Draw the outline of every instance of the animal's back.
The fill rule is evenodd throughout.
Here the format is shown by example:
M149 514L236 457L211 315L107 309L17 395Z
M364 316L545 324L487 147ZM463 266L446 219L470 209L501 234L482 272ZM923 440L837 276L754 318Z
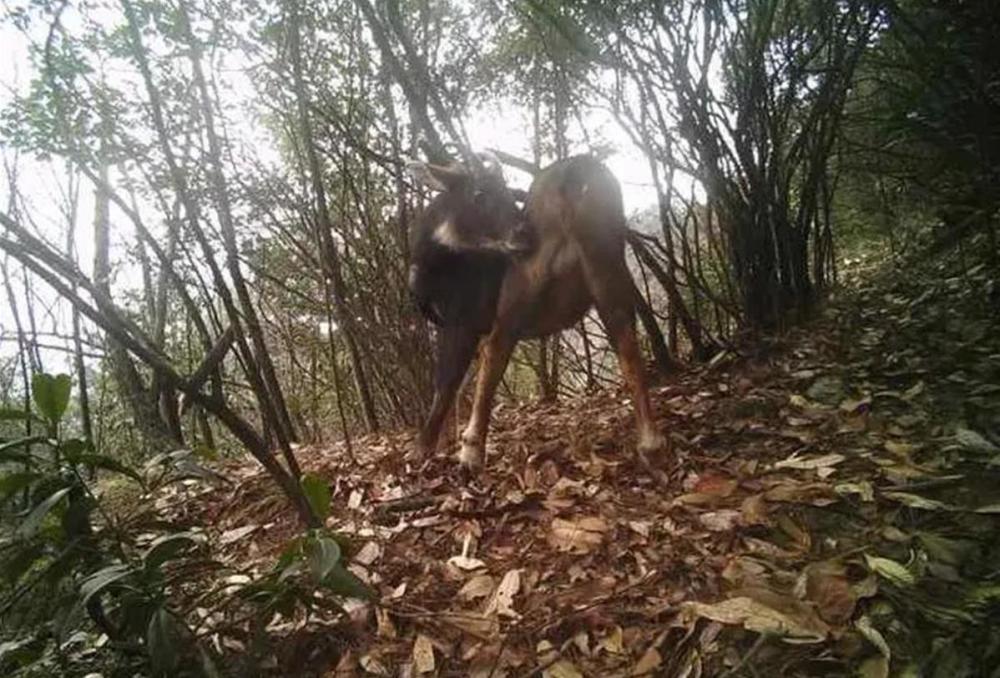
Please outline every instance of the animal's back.
M526 207L530 222L538 229L540 239L553 236L552 230L557 230L576 240L585 240L596 245L621 249L624 243L625 225L620 186L608 168L593 156L581 155L554 163L537 176L529 195Z
M593 290L608 271L624 271L624 246L625 224L618 182L604 165L591 156L577 156L553 164L540 173L533 184L526 206L529 224L536 231L537 247L531 255L508 270L500 305L501 319L510 312L519 317L518 334L523 338L543 336L575 324L594 302ZM588 281L587 270L594 278Z

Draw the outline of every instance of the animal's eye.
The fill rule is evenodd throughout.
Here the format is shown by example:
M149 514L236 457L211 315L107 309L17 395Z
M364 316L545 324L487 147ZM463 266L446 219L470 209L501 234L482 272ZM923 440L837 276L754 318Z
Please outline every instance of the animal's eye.
M486 192L482 190L476 190L473 196L474 201L479 205L483 204L486 200Z

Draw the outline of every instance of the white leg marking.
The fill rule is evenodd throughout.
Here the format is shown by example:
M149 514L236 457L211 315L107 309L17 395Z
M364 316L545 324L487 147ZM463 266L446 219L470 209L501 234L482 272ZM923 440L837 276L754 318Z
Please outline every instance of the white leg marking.
M639 439L638 446L640 451L647 452L658 451L664 447L666 440L663 434L651 424L643 427L639 434Z
M467 468L472 469L479 468L483 462L483 449L480 437L477 433L472 423L470 423L463 432L461 439L461 445L459 453L459 460L461 464Z

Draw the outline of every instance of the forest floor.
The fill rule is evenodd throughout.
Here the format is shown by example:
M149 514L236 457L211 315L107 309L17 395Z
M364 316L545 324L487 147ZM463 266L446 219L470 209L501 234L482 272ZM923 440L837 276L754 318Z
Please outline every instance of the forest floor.
M303 467L330 480L334 507L328 525L356 541L351 569L380 592L381 602L350 605L348 617L279 619L267 631L283 639L269 664L274 675L575 676L996 676L1000 661L1000 373L1000 281L984 266L957 254L923 265L897 269L883 252L851 263L846 281L811 324L739 355L730 352L654 386L654 408L674 448L659 472L651 473L635 462L631 405L619 395L604 394L549 404L497 409L484 473L464 483L452 455L443 451L425 469L413 470L402 459L412 440L410 432L354 440L352 460L342 445L298 450ZM266 571L297 526L281 495L260 469L248 461L220 467L236 484L224 493L189 487L190 501L172 503L179 515L215 533L220 559ZM221 645L238 654L241 647L223 639Z

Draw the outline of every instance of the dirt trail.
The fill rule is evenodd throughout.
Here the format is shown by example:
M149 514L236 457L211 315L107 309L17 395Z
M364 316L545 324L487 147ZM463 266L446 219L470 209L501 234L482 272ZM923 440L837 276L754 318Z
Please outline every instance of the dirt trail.
M634 462L631 408L626 400L610 395L497 411L486 472L466 486L447 453L416 473L401 461L411 439L407 433L355 440L358 459L350 462L341 447L300 450L305 467L331 480L335 508L329 526L356 539L353 569L380 591L383 607L354 606L350 625L333 619L288 620L272 629L289 635L276 669L282 675L612 676L617 675L890 675L987 676L1000 662L1000 630L990 623L1000 612L997 533L1000 496L1000 324L991 303L1000 292L985 267L972 267L955 256L935 268L894 272L865 271L808 326L758 348L754 357L727 355L654 389L657 417L672 441L674 458L661 473L649 474ZM241 482L226 499L206 495L190 504L191 518L220 532L223 557L267 567L294 527L280 497L256 468L246 463L226 470Z

